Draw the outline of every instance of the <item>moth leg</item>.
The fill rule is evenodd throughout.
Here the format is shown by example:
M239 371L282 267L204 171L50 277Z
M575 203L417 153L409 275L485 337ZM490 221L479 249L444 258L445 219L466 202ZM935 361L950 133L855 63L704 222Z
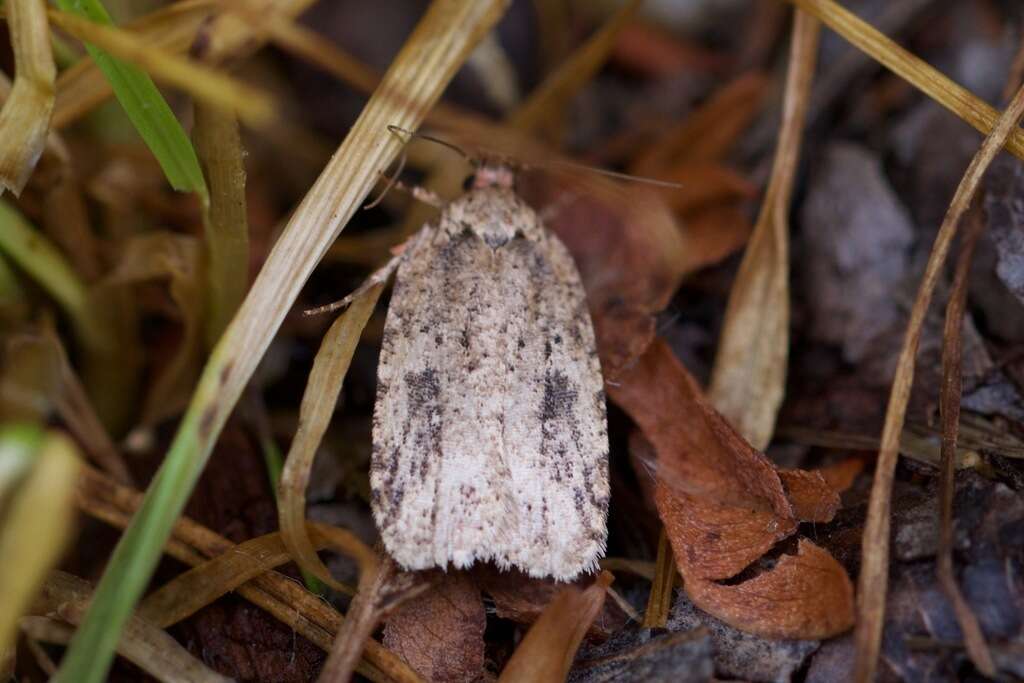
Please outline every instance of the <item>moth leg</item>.
M317 315L332 312L346 307L357 298L373 287L387 281L400 264L403 258L403 252L394 256L383 266L372 274L354 291L342 299L325 305L306 310L302 313L307 316Z
M434 207L441 210L447 203L444 199L434 192L426 188L419 186L410 186L399 180L395 180L393 184L394 188L404 191L411 195L416 200Z
M342 299L319 307L305 310L303 314L309 316L332 312L346 307L354 300L376 285L386 282L400 265L404 258L427 233L430 228L429 223L396 248L397 252L386 264L373 273L354 291Z
M432 191L419 186L409 186L398 179L398 173L389 177L381 173L381 177L387 181L385 186L377 198L363 207L364 210L372 209L381 203L386 195L392 188L404 191L420 202L428 204L438 209L442 209L446 203L441 197ZM404 166L404 157L403 155L402 166Z

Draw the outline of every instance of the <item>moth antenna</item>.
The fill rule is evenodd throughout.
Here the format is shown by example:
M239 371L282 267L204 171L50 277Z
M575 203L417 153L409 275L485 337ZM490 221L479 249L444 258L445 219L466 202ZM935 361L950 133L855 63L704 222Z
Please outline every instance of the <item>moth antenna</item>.
M395 173L391 176L385 176L382 170L380 174L387 179L387 183L375 200L363 206L363 210L369 210L379 205L387 194L395 185L407 161L407 153L403 150L399 161L399 165Z
M651 185L653 186L674 189L681 189L683 185L677 182L660 180L646 177L638 176L594 167L572 161L562 160L554 160L543 162L540 166L559 166L592 173L621 180Z
M457 152L462 158L473 164L473 158L468 154L463 149L456 145L443 139L427 134L409 130L390 123L387 128L390 132L397 135L400 133L412 138L418 138L435 143Z

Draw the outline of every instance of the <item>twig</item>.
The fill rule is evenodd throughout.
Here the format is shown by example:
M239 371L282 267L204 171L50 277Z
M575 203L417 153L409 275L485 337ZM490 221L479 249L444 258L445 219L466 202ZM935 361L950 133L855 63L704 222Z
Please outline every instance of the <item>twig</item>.
M956 268L953 286L946 310L942 359L943 373L940 400L940 410L943 434L942 441L939 488L940 494L940 516L938 566L938 580L953 604L957 620L963 633L967 652L978 670L991 679L996 676L996 668L978 621L959 588L954 574L953 557L954 534L953 519L953 504L955 481L955 464L962 390L962 330L967 297L969 271L977 241L986 224L979 211L975 211L969 216Z
M875 677L884 621L888 574L891 495L901 433L913 380L915 359L925 316L944 263L960 221L977 189L985 171L1013 132L1017 132L1018 123L1024 112L1024 87L1018 92L976 154L961 181L933 245L911 314L898 362L889 400L865 527L858 595L858 617L855 635L856 651L855 680L861 683L870 683ZM816 4L821 1L797 0L801 6Z
M642 624L644 628L666 628L677 572L673 552L664 529L662 529L659 536L655 575L652 584Z

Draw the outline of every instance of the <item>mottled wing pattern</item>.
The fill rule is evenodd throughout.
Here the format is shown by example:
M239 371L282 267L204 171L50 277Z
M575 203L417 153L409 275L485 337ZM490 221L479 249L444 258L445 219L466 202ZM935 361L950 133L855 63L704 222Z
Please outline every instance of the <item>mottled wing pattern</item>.
M535 213L508 190L489 188L475 190L447 207L437 228L422 234L400 266L384 332L379 368L371 479L375 518L388 551L404 567L415 569L492 560L502 567L516 566L532 575L567 579L594 568L605 547L608 498L607 439L604 391L591 323L578 273L566 248L540 225Z

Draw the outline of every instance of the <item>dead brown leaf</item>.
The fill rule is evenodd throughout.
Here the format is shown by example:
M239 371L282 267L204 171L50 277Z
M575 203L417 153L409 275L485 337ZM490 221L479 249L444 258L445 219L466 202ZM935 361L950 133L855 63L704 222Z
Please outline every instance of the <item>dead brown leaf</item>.
M489 565L476 568L474 575L483 591L492 598L497 616L524 626L533 624L556 595L566 585L550 579L536 579L517 571L499 571ZM604 608L593 621L588 635L596 639L606 639L625 625L627 617L614 602L605 602ZM573 584L581 589L589 583L591 577L581 577Z
M800 521L826 523L831 521L841 506L838 491L833 488L821 472L795 469L782 469L778 471L794 509L794 513Z
M679 187L661 192L670 207L678 213L683 213L710 205L737 199L753 199L757 194L757 186L735 170L718 162L692 162L686 161L659 175L657 179L677 183Z
M694 380L663 341L656 341L616 386L609 386L610 397L631 416L654 446L657 453L658 482L656 501L684 577L725 578L732 577L797 528L792 508L773 464L744 441L708 403Z
M657 453L655 500L688 594L706 611L740 629L782 637L807 638L837 633L852 625L852 588L843 568L826 552L803 540L796 558L785 557L772 570L750 580L724 586L713 581L734 578L797 528L797 519L829 520L839 506L838 494L818 472L780 473L766 457L748 444L708 402L693 379L663 341L656 341L628 372L608 390L612 398L636 422ZM744 611L744 605L755 598L763 601L760 612ZM784 609L769 606L772 599L784 603ZM787 495L785 483L795 490L794 500Z
M528 632L505 667L499 679L499 683L558 683L565 680L577 651L592 622L600 612L613 577L609 572L602 572L585 591L575 586L568 586L560 590Z
M805 539L800 539L797 555L784 555L773 568L753 578L735 585L725 585L700 579L686 581L686 592L697 606L739 629L765 637L776 638L817 639L830 637L846 631L853 626L854 601L853 586L843 567L826 551Z
M384 631L384 645L400 656L426 680L449 683L474 681L480 676L484 665L484 631L486 627L486 616L479 589L471 577L463 572L443 573L435 570L436 580L426 592L408 601L387 619Z
M691 273L705 267L717 264L737 251L747 243L752 231L752 223L746 212L735 203L723 203L704 207L691 212L686 215L681 229L685 246L684 259L678 268L685 273Z
M630 173L645 177L656 177L667 168L683 159L693 162L713 161L722 157L731 147L760 110L768 90L769 80L763 73L749 71L724 86L714 94L698 109L680 123L655 140L636 157L630 167Z

